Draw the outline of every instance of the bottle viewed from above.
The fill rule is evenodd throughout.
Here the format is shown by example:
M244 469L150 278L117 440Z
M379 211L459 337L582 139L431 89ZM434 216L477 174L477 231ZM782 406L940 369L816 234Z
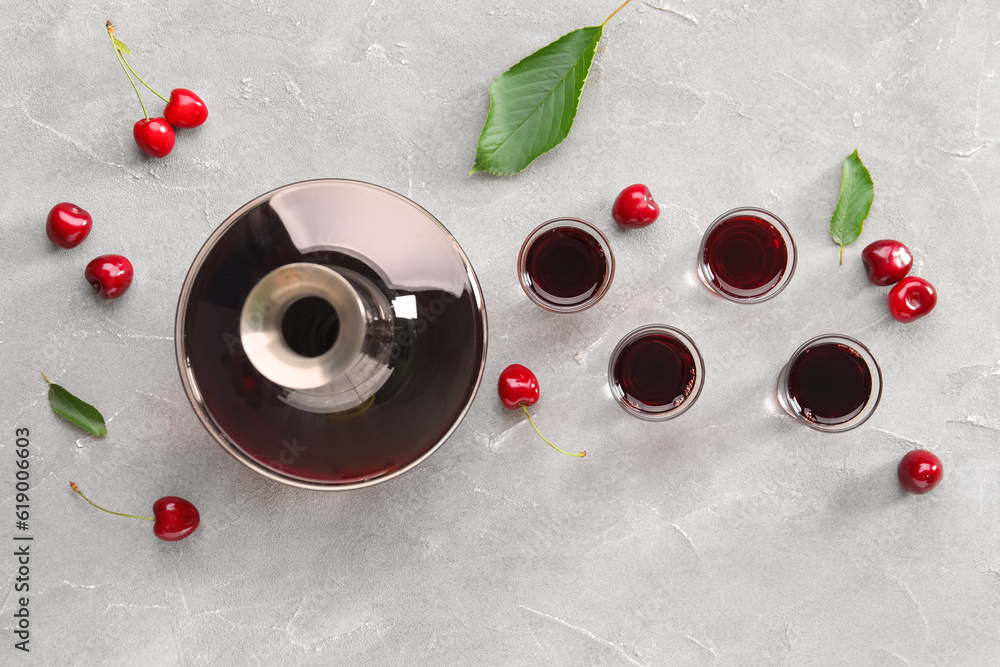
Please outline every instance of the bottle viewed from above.
M451 434L467 411L482 379L487 343L486 311L476 275L457 242L433 216L406 198L375 185L347 180L316 180L285 186L255 199L230 216L209 239L197 257L184 284L178 307L176 345L182 381L196 414L222 447L254 470L285 483L315 489L349 489L392 478L423 460Z

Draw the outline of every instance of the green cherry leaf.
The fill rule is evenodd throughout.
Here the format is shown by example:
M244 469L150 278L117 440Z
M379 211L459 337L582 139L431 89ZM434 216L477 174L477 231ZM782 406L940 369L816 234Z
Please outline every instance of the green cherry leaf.
M520 172L539 156L555 147L568 136L577 112L578 105L603 29L603 25L576 29L523 59L497 78L490 87L490 107L476 150L476 162L469 174L485 171L498 175L510 175Z
M64 388L59 385L49 382L48 400L54 412L93 434L99 437L107 435L105 420L99 411L94 407L78 398Z
M116 38L112 37L115 49L120 52L126 55L131 55L131 50L122 42Z
M863 224L868 215L874 199L874 186L869 172L862 162L856 149L843 163L842 182L838 201L831 220L830 229L833 240L840 245L840 264L843 260L843 248L857 240L863 229Z

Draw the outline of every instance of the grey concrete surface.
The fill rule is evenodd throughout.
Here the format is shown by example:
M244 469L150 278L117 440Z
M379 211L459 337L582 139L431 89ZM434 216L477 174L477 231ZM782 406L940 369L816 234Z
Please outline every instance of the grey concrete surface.
M986 0L636 0L608 25L569 140L514 178L468 177L492 79L517 60L572 29L604 20L616 2L402 2L386 0L75 3L6 3L0 23L0 277L3 293L0 321L0 664L65 665L988 665L1000 655L1000 489L998 459L1000 366L997 244L1000 168L1000 14ZM173 311L188 265L210 232L242 203L278 185L314 177L353 177L395 189L432 211L458 238L479 273L490 313L491 337L485 384L457 434L419 468L383 485L344 494L309 493L268 481L233 461L203 430L183 395L174 360ZM801 341L831 331L865 341L882 365L886 388L880 408L864 427L838 436L813 432L780 413L773 396L777 372ZM788 222L799 248L799 269L787 290L772 302L745 308L712 297L695 276L694 261L702 231L718 213L738 205L764 206ZM654 425L631 418L611 400L605 381L607 358L622 334L651 321L676 325L696 339L707 362L706 387L697 405L678 420ZM599 306L575 316L553 316L529 303L513 269L521 240L536 224L556 216L580 216L607 231L618 260L616 282ZM138 153L130 133L141 111L112 54L103 22L110 17L133 52L132 64L157 87L195 89L211 109L205 127L180 133L173 154L157 162ZM914 273L933 281L941 296L935 313L906 327L887 316L886 289L867 285L859 258L864 245L879 238L899 238L916 252ZM31 431L30 655L15 650L14 429ZM826 229L839 189L841 161L856 147L872 172L877 194L864 234L840 265ZM155 539L148 525L98 513L70 492L70 479L110 508L143 513L159 495L180 494L199 506L203 525L192 538L172 545ZM588 449L586 460L564 458L537 440L523 416L500 407L493 386L500 369L515 361L534 368L543 387L535 421L557 444ZM108 438L92 438L50 413L39 370L98 405L110 419ZM88 259L121 251L136 264L136 283L120 302L99 302L81 276ZM87 208L96 219L90 239L72 252L54 248L43 234L47 209L65 199ZM893 472L900 456L916 446L936 451L947 470L941 486L923 498L901 493ZM620 187L648 183L664 212L653 228L621 233L609 217Z

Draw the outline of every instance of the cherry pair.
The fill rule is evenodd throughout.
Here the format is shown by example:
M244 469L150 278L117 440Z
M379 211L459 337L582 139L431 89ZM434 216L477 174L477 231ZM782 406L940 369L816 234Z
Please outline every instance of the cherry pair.
M85 269L85 277L103 299L115 299L123 295L133 280L133 268L131 263L125 256L114 254L105 254L90 261ZM79 245L90 233L92 226L92 215L82 208L66 201L54 206L47 215L46 232L50 241L63 248L70 249Z
M169 100L160 94L136 74L124 56L132 54L130 49L114 36L114 28L109 19L106 26L118 60L138 97L145 116L133 125L133 136L138 148L151 157L161 158L170 153L175 143L175 128L184 129L198 127L207 120L208 110L203 101L193 91L183 88L172 89ZM155 95L167 103L164 112L164 117L150 118L138 89L132 80L133 76Z
M199 126L207 119L208 111L203 101L193 92L187 89L179 88L172 90L169 101L154 91L154 94L168 102L164 110L164 118L151 118L147 116L137 121L133 127L133 134L135 142L144 153L152 157L161 158L170 153L175 143L175 128L187 129Z
M937 294L932 284L922 278L914 276L906 277L912 266L912 255L907 247L898 241L886 239L873 242L862 251L862 260L871 283L880 286L894 285L888 296L889 311L892 317L898 321L905 323L918 319L929 313L936 306Z

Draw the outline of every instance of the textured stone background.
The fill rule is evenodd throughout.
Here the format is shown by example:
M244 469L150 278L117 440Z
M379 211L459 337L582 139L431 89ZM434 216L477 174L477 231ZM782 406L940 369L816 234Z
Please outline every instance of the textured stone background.
M515 178L467 175L488 104L487 85L508 65L572 29L604 20L616 2L339 1L7 3L0 21L0 280L0 538L13 545L14 427L33 433L31 654L14 652L12 581L2 584L0 660L3 664L344 665L988 664L1000 653L1000 486L997 461L1000 373L997 236L1000 129L1000 14L987 0L637 0L609 23L570 139ZM305 492L267 481L230 459L201 428L185 398L175 369L173 327L176 298L190 262L210 232L242 203L278 185L314 177L362 178L406 194L435 214L458 238L479 273L491 318L490 356L483 389L457 434L417 470L375 488L342 494ZM841 436L815 433L780 413L772 394L777 372L800 342L827 331L847 333L867 343L883 367L886 393L866 426ZM715 215L737 205L763 205L788 222L800 250L797 275L779 299L743 308L714 298L697 281L693 263L702 231ZM619 262L614 286L599 306L576 316L554 316L532 305L521 292L513 270L520 241L538 223L563 214L589 219L608 232ZM707 361L707 384L697 406L675 422L643 424L615 406L606 388L606 360L621 335L651 321L673 324L693 335ZM115 60L103 27L110 17L134 52L133 64L154 86L193 88L211 108L206 126L180 134L173 154L156 162L138 153L130 134L140 110ZM915 273L936 283L941 301L933 315L906 327L888 318L884 289L867 285L859 258L864 243L885 237L901 239L916 252ZM872 172L877 194L866 231L840 267L826 228L838 193L841 161L857 147ZM160 543L146 525L96 513L68 489L70 478L107 506L141 513L161 494L185 495L202 510L202 528L184 543ZM535 368L543 386L536 421L557 443L590 451L584 461L562 457L538 441L523 418L500 407L492 387L499 370L515 360ZM111 436L93 439L49 412L40 371L96 403L110 419ZM119 302L99 302L81 276L87 260L104 252L124 252L136 265L135 285ZM917 445L937 451L947 469L943 483L928 497L905 496L893 477L898 458ZM647 182L664 211L653 228L627 233L615 229L608 210L621 186ZM72 252L52 247L43 232L46 210L63 199L81 204L96 218L91 238ZM0 554L0 574L14 571L14 557Z

